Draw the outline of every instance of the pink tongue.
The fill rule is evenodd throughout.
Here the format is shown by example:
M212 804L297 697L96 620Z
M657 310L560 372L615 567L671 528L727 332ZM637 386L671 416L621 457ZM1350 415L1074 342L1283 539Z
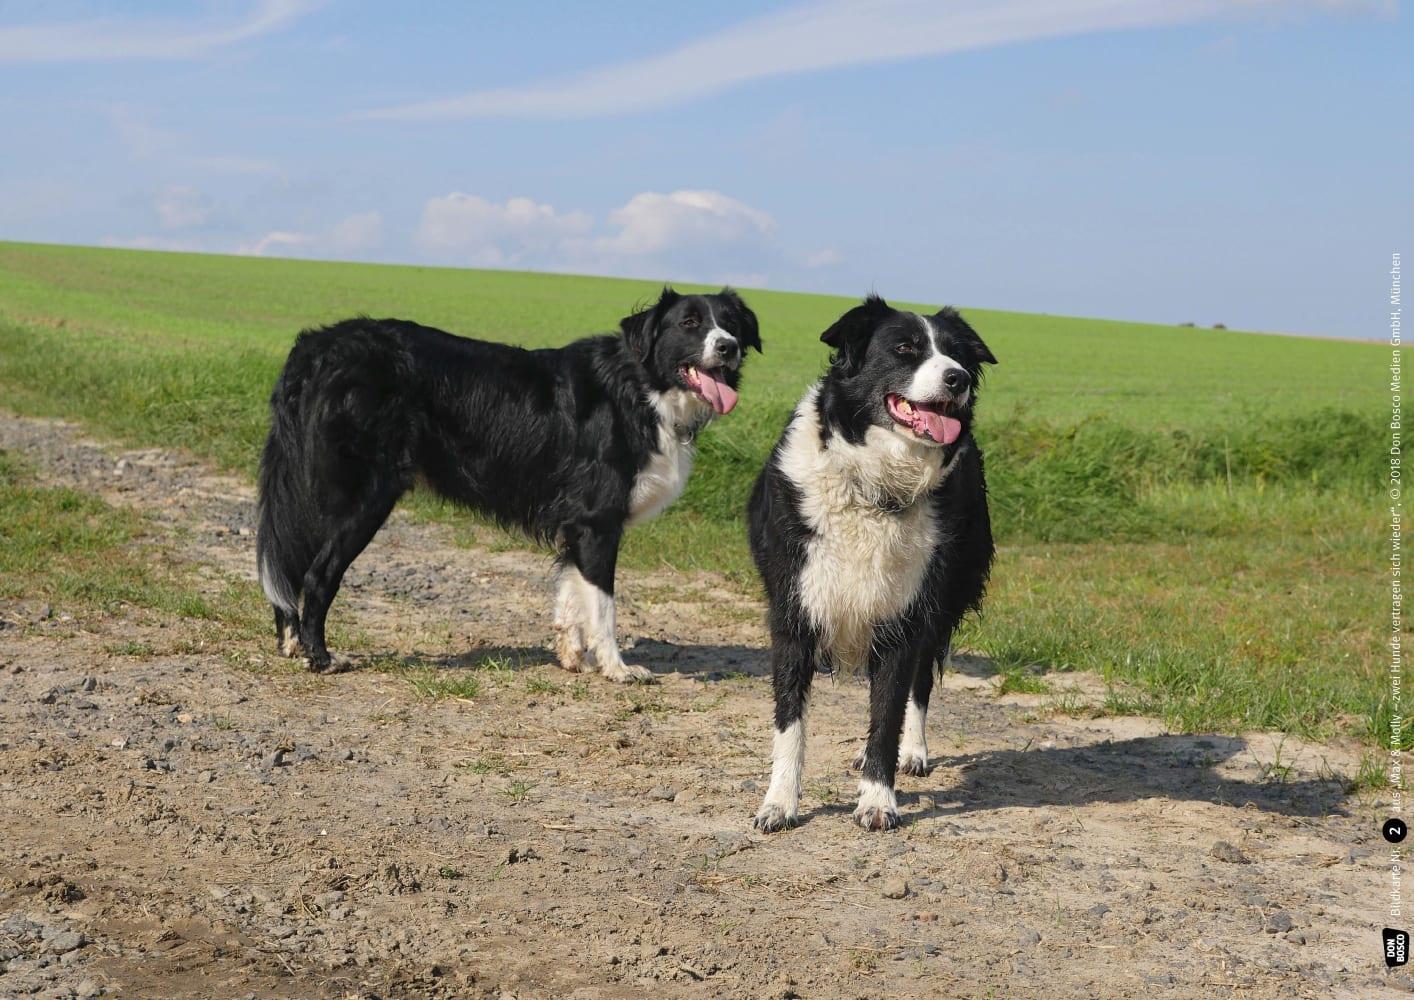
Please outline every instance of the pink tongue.
M699 387L704 397L718 415L723 415L730 412L736 404L738 399L738 392L723 381L719 380L711 373L698 368L699 382Z
M916 430L921 430L936 442L948 445L953 444L961 434L962 426L959 420L936 411L924 405L915 405L914 418L914 426Z

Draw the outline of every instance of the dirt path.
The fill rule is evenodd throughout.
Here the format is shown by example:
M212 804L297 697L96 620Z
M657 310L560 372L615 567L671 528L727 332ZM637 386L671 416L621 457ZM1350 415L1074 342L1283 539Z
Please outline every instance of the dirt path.
M453 548L446 531L396 518L355 566L333 617L366 648L470 670L490 653L519 662L515 669L477 670L483 689L473 701L423 698L399 674L369 668L327 679L292 672L264 640L212 649L199 624L142 613L65 621L42 618L31 601L0 609L0 996L579 996L861 997L1030 996L1371 996L1404 994L1412 979L1385 974L1377 953L1388 860L1368 810L1343 797L1337 773L1353 774L1358 755L1288 739L1169 736L1153 719L1065 717L1040 696L996 698L985 663L967 660L948 678L930 725L933 774L900 780L905 824L897 833L867 835L849 823L855 781L846 769L866 723L863 687L821 679L812 708L802 826L768 838L749 829L769 768L769 686L759 609L710 579L625 573L621 627L661 683L632 690L566 675L550 664L547 561L530 553ZM0 447L26 455L48 481L84 488L152 515L218 588L227 576L252 577L251 490L168 454L104 449L62 425L0 417Z

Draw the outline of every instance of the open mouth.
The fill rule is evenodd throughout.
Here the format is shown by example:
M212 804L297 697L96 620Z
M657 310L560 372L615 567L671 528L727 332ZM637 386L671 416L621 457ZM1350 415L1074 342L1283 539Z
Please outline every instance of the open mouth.
M723 368L708 369L694 365L685 365L679 368L679 375L686 386L708 403L717 414L722 415L732 411L738 400L738 392L725 382Z
M945 401L931 402L914 402L896 394L889 394L886 398L887 408L895 422L912 430L915 435L930 439L938 444L951 445L958 439L962 431L962 422L950 414L953 405Z

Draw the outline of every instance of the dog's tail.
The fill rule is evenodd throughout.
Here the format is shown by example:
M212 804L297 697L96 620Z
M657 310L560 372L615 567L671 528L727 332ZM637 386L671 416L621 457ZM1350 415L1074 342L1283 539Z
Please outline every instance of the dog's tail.
M272 425L262 455L259 477L258 525L256 542L258 575L264 593L271 605L291 615L297 614L304 576L316 555L311 549L316 531L304 475L303 436L299 427L297 394L286 392L286 376L281 376L271 400Z

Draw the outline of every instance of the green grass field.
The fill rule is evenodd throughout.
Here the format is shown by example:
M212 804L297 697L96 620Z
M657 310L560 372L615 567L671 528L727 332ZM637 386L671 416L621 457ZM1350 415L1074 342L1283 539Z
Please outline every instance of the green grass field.
M1381 507L1377 498L1386 353L1373 345L981 310L958 303L1001 360L984 389L978 435L986 451L1000 553L986 614L964 638L1004 668L1097 669L1116 685L1112 708L1152 711L1185 728L1274 728L1318 737L1352 732L1373 741L1384 714L1379 663ZM0 243L0 404L17 412L68 417L133 444L181 445L223 467L253 473L265 428L268 391L297 329L357 313L403 316L465 334L542 347L605 329L658 290L651 282L515 273L187 255ZM852 300L845 298L748 290L761 321L766 353L750 360L740 407L706 433L690 490L667 516L630 534L627 564L723 569L744 587L754 587L741 514L752 480L798 396L826 363L818 335ZM413 505L423 516L458 516L421 499Z

